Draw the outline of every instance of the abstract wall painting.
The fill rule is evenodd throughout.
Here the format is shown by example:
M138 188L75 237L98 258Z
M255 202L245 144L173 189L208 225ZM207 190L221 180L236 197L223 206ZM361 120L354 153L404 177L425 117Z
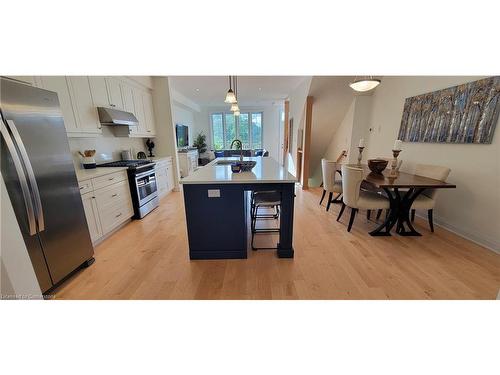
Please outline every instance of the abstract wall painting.
M398 139L408 142L464 143L481 144L488 144L492 142L494 131L499 118L500 106L500 76L495 76L433 92L407 98L405 102Z

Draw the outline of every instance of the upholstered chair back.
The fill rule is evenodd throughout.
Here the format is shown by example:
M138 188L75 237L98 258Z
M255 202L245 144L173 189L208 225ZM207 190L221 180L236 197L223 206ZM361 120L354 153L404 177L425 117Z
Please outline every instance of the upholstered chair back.
M335 183L335 177L337 169L337 164L335 161L324 159L322 159L321 162L322 167L323 189L327 191L328 192L334 192L333 187Z
M353 208L357 208L357 203L359 199L360 191L360 186L363 179L363 170L358 168L352 167L346 165L342 165L342 180L343 198L343 202L348 206Z
M418 164L416 165L415 174L417 175L433 179L445 182L447 179L451 171L451 169L447 167L438 166L434 165ZM423 193L427 196L434 199L436 195L438 189L428 189Z

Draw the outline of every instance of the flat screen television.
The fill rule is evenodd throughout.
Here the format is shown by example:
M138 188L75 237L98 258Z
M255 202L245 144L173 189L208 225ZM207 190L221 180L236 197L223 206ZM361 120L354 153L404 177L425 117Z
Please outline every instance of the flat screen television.
M189 145L189 130L188 126L183 125L179 124L176 124L176 135L177 147L181 148L182 147L188 147Z

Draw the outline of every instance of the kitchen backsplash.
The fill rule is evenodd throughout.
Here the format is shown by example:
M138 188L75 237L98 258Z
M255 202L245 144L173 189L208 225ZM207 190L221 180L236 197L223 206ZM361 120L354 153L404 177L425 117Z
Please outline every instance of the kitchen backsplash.
M90 138L69 138L69 145L73 157L75 168L82 168L81 158L77 151L82 151L92 149L96 150L95 158L97 163L101 163L109 161L121 160L121 152L124 150L132 150L132 154L135 158L138 152L142 151L147 153L147 149L145 145L146 139L144 138L136 138L118 137L114 136L110 128L106 126L102 126L102 136Z

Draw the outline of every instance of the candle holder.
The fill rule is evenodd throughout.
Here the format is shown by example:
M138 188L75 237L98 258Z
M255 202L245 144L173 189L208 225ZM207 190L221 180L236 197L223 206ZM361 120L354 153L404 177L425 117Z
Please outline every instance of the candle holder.
M362 155L362 153L364 149L364 147L358 147L359 152L358 157L358 161L357 165L361 165Z
M393 155L393 159L391 163L391 168L390 175L392 176L396 176L398 172L397 168L398 162L398 157L401 151L402 150L392 150Z

